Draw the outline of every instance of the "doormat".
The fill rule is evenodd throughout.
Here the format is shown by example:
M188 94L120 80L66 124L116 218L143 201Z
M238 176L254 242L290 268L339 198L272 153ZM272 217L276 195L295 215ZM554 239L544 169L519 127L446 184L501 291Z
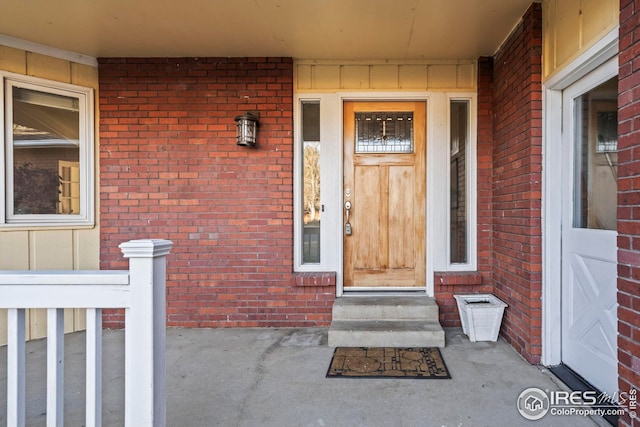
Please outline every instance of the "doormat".
M355 347L336 347L326 378L398 378L421 379L450 379L451 377L440 352L439 348L395 348L387 347L377 348Z

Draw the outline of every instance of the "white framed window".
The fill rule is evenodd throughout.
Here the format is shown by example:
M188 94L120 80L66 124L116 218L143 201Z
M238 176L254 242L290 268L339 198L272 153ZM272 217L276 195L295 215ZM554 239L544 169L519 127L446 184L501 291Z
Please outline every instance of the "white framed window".
M321 158L320 105L318 101L303 100L301 104L301 123L302 173L302 197L303 201L302 234L302 264L319 264L321 260L321 231L323 207L321 203Z
M334 94L301 94L296 96L294 107L295 126L294 163L294 258L296 271L338 271L341 264L341 235L342 212L341 191L342 173L341 160L342 144L340 135L341 129L339 98Z
M472 270L476 269L477 213L477 157L476 126L474 118L475 107L475 97L449 97L448 108L448 139L449 143L448 180L449 184L448 201L448 270Z
M0 120L3 130L1 139L0 168L4 184L0 189L0 227L37 227L94 225L94 162L93 89L10 73L2 72L0 76L2 83L0 90L2 102L2 113Z

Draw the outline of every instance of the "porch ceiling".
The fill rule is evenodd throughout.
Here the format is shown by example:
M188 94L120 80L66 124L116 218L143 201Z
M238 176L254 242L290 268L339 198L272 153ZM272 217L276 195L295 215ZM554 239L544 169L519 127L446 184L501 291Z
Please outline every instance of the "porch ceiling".
M0 17L0 34L94 57L121 57L288 56L299 59L371 60L470 59L493 54L517 23L533 0L178 0L118 0L98 1L76 0L4 0Z

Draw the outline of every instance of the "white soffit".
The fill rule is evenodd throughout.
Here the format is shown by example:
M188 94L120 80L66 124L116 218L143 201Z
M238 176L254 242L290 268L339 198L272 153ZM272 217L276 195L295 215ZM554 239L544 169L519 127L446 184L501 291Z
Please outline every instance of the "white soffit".
M493 54L530 5L530 0L234 0L118 0L98 1L76 0L4 0L0 17L0 34L89 57L195 57L284 56L299 59L372 60L475 59L479 56Z

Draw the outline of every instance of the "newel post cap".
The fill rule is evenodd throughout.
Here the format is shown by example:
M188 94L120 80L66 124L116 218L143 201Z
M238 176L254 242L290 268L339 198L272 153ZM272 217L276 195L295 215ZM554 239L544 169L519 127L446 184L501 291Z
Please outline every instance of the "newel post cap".
M173 242L169 240L159 239L140 239L136 240L132 240L121 244L119 246L125 258L151 258L165 256L169 253L173 245Z

